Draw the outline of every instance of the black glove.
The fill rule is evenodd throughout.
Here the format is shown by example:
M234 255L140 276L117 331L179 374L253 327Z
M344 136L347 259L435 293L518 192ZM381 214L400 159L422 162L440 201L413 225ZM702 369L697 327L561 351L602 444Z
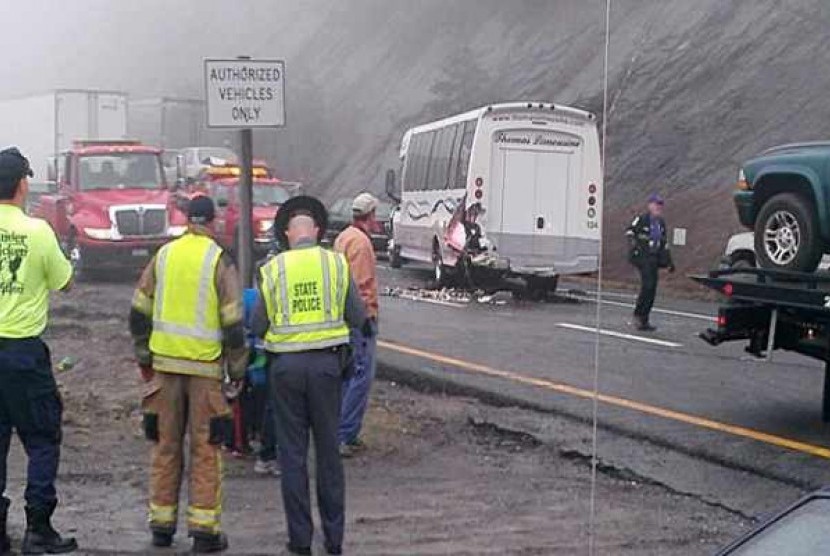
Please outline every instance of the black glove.
M372 319L366 319L361 329L362 335L366 338L372 338L375 334Z

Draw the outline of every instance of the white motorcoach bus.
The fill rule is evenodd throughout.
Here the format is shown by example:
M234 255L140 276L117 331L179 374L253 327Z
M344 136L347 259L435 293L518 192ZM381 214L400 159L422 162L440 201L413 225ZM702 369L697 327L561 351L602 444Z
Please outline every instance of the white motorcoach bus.
M524 277L556 278L560 275L592 272L598 270L602 200L602 176L598 135L595 115L578 109L548 103L528 102L493 105L410 129L404 134L400 154L402 161L399 192L390 190L390 195L400 199L400 206L394 217L390 254L394 267L401 259L433 263L437 283L445 282L447 268L456 267L459 261ZM386 188L397 189L393 178Z

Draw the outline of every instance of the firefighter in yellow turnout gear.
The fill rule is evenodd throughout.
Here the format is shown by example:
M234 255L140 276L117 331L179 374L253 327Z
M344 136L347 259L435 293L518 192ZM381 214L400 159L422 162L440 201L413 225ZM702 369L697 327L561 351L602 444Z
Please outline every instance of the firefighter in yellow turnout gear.
M179 493L184 465L183 445L186 432L190 437L190 476L187 520L194 553L217 552L227 549L227 539L220 529L222 506L222 461L221 446L230 427L230 412L222 391L222 383L226 369L232 381L244 377L247 358L242 321L241 289L236 268L211 237L211 227L215 214L213 200L201 195L188 204L189 231L182 237L162 247L144 271L134 295L130 321L137 356L146 387L143 402L145 434L153 442L151 467L149 520L155 546L171 546L176 529Z

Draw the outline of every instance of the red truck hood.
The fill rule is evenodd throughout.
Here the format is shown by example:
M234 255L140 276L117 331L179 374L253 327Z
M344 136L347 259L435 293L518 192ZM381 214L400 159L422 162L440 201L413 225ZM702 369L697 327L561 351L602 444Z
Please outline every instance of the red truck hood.
M261 206L254 206L252 214L253 214L253 219L258 221L263 220L273 219L276 215L278 211L278 207L274 206L265 207Z
M104 210L112 206L119 205L145 205L150 204L163 205L167 206L169 199L169 191L161 189L108 189L106 190L88 191L76 193L73 200L76 205L91 208L98 208Z

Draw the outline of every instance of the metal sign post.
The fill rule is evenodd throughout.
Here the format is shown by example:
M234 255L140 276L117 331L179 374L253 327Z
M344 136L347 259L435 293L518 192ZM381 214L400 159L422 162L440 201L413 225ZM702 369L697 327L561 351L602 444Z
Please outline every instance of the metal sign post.
M252 212L253 162L253 145L251 129L241 129L240 134L240 180L238 189L239 193L240 215L238 230L239 237L237 243L239 251L238 256L238 261L243 288L249 288L253 286L253 245Z
M240 128L240 171L239 191L240 217L237 259L244 289L253 286L253 240L252 217L253 157L252 129L280 127L285 125L284 62L279 60L256 60L244 56L234 59L205 59L205 92L207 107L207 125L211 128Z

